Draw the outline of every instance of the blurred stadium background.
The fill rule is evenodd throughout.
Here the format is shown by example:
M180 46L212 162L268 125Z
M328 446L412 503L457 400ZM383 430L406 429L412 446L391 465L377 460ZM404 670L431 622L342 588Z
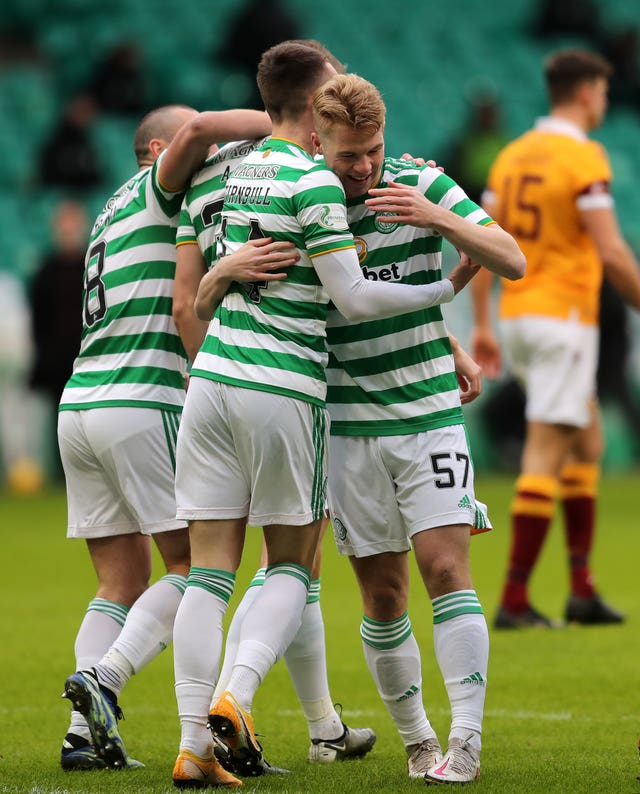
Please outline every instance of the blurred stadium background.
M489 99L498 111L498 134L509 139L523 132L546 107L541 65L545 54L565 46L584 46L603 52L618 63L616 94L603 128L596 135L608 148L615 175L614 190L620 221L627 240L640 253L640 150L640 58L637 46L640 12L637 0L495 0L489 5L472 0L407 0L397 3L381 0L117 0L3 0L0 13L0 273L16 275L26 295L42 257L51 245L51 214L62 198L79 199L92 219L109 195L135 171L132 134L144 110L174 101L204 110L250 105L255 98L252 66L266 38L288 25L286 37L317 38L350 68L380 87L388 107L387 150L396 156L406 151L434 158L467 187L456 158L455 141L475 131L473 111L479 99ZM94 184L81 188L43 182L41 153L71 102L94 92L97 73L109 56L124 45L124 60L137 69L138 108L112 109L97 101L85 129L95 149L100 176ZM513 423L514 438L495 439L486 408L502 385L488 384L485 395L468 410L477 466L490 469L516 465L518 420L503 415L502 429ZM613 398L603 401L608 444L604 464L610 471L638 465L640 446L626 415ZM628 312L631 347L627 363L635 405L640 405L640 320ZM8 320L0 328L0 371L28 379L28 369L4 361L16 355L15 332L7 331ZM470 321L468 301L459 300L446 314L454 332L467 344ZM9 292L5 286L0 318L7 318ZM50 455L45 440L33 455ZM233 28L243 14L240 38ZM478 154L480 169L489 155Z

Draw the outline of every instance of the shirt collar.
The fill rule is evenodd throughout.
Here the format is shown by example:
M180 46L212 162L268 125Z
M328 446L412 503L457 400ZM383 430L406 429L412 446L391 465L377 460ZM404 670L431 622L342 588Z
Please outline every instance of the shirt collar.
M577 125L570 121L551 116L547 116L536 119L535 129L540 131L565 135L576 139L580 141L588 140L586 133Z

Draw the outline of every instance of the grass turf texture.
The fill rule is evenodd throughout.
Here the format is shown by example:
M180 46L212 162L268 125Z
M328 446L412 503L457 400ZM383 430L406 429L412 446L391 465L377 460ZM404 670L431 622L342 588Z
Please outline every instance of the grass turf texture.
M611 476L603 480L594 563L599 589L629 617L624 626L492 632L481 777L474 789L479 792L525 792L609 793L640 792L636 745L640 731L640 690L637 670L640 653L638 574L640 543L636 505L638 475ZM66 506L63 492L52 491L30 498L0 497L4 565L2 578L3 636L0 657L0 794L142 794L174 791L170 777L178 747L179 731L174 695L171 651L166 652L130 682L120 699L127 719L119 725L130 755L146 763L144 771L65 773L59 767L59 748L68 723L69 704L59 699L65 678L73 669L73 641L87 603L95 591L95 579L85 544L65 539ZM353 726L373 726L379 737L373 752L363 760L320 766L307 764L307 730L283 663L274 668L255 699L254 713L268 759L293 771L289 777L246 780L245 792L402 792L424 790L422 782L407 779L402 745L364 665L358 632L362 608L348 561L337 556L331 536L326 537L322 592L333 700L344 703L344 720ZM512 493L512 479L483 477L477 483L478 497L489 504L495 531L472 540L474 581L491 626L503 578L508 542L508 507ZM445 746L449 723L447 700L433 656L431 610L418 575L413 567L410 612L415 633L423 652L423 689L430 717ZM555 523L532 584L533 604L551 617L561 617L567 592L567 575L561 528ZM251 532L232 604L232 608L257 565L260 532Z

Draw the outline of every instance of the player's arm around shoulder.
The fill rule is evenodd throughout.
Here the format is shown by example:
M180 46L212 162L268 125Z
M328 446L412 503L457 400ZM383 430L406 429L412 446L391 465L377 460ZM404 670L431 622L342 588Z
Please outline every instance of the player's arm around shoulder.
M431 227L457 248L466 252L473 261L510 280L522 278L526 268L526 260L514 238L502 229L466 196L456 183L444 174L438 174L437 180L442 183L441 187L434 190L434 195L439 196L439 202L430 199L428 189L425 195L419 187L390 182L386 188L371 189L366 204L375 211L389 214L380 221L405 223L422 228ZM471 211L464 217L445 205L453 200L453 208L464 202L469 202Z
M290 266L299 260L300 256L292 241L274 241L270 236L249 241L236 251L219 259L211 269L201 279L194 302L195 313L200 320L210 321L216 309L223 299L233 282L247 283L257 281L276 281L286 279L287 274L282 269Z
M195 115L180 128L169 145L158 170L158 178L163 188L176 192L182 190L186 187L193 174L204 162L213 144L237 140L259 138L271 133L271 121L265 112L246 109L234 109L225 111L206 111Z

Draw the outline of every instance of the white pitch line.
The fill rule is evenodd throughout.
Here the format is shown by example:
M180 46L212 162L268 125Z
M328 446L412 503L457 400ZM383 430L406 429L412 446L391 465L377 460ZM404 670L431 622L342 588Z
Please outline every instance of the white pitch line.
M555 712L517 711L512 711L497 709L493 710L489 709L485 711L485 717L506 719L529 720L564 721L572 719L573 715L569 712ZM352 710L351 709L343 711L343 717L356 718L366 718L379 717L387 713L385 710ZM300 710L291 710L285 709L278 712L279 715L289 717L301 716ZM450 713L448 709L442 708L427 710L431 714L445 715Z
M505 709L486 709L483 716L494 719L559 722L572 720L575 716L572 712L553 712L522 710L512 711ZM388 716L386 710L381 709L355 710L350 709L343 712L343 717L351 719L356 718L379 718L383 716ZM278 710L279 715L287 717L301 717L301 711L293 709ZM637 721L637 714L617 714L614 718L618 721ZM601 721L601 716L580 715L580 721L587 722ZM428 709L429 714L447 715L451 712L445 708Z
M485 711L485 717L504 719L544 721L567 721L572 719L573 715L569 712L550 712L524 711L511 711L504 709L490 709Z

